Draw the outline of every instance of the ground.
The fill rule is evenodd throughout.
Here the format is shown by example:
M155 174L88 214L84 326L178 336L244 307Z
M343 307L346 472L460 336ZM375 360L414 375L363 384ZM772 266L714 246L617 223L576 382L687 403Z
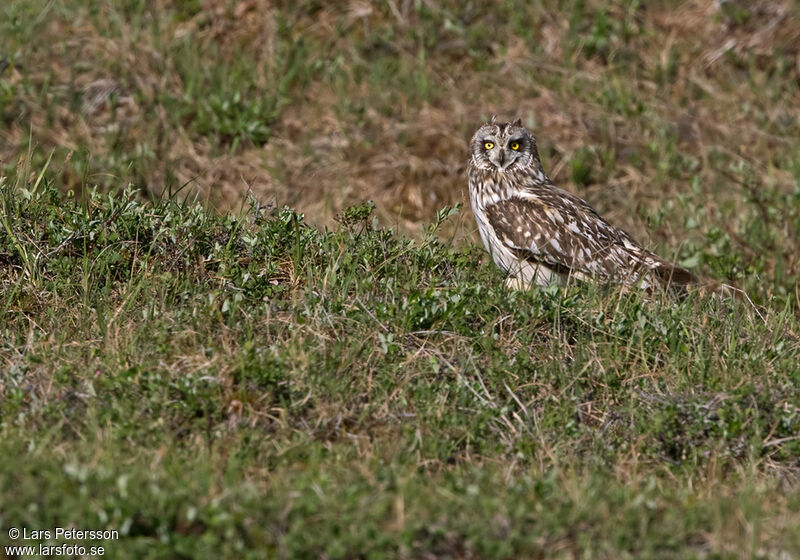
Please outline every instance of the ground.
M10 0L0 7L0 444L0 533L3 546L33 543L6 538L11 528L119 530L120 538L101 542L111 558L240 557L417 558L792 558L800 555L800 318L797 289L800 272L800 87L800 9L794 2L507 2L488 6L459 2L311 2ZM534 130L549 175L652 248L709 279L741 286L753 302L698 293L679 301L587 285L511 292L478 243L466 196L467 141L492 113L521 119Z

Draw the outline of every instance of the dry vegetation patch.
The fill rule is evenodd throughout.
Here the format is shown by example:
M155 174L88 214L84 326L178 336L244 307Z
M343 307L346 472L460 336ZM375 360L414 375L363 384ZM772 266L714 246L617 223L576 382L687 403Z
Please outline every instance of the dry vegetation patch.
M96 3L88 7L49 7L30 29L37 41L12 43L13 63L3 74L20 112L6 112L3 159L8 164L26 150L29 133L38 149L60 148L87 152L85 165L67 172L67 185L77 189L86 174L108 185L130 180L154 193L187 184L221 208L236 208L248 190L299 208L320 224L351 203L374 198L383 216L412 230L442 205L464 200L465 143L473 129L490 114L520 115L538 132L553 179L582 193L632 230L644 230L631 216L646 217L699 175L705 197L731 190L722 172L732 162L744 161L782 190L790 189L793 173L785 164L797 132L799 30L795 24L798 8L790 2L768 2L753 7L740 2L624 3L567 8L512 5L489 15L454 3L410 3L284 4L260 0L209 0L190 3Z

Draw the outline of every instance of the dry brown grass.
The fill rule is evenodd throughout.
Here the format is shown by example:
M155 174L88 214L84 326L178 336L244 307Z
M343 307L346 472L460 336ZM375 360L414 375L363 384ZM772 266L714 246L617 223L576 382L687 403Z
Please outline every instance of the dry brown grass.
M464 169L468 136L487 115L520 116L535 128L553 179L584 196L619 223L643 235L645 228L639 221L687 187L688 175L665 176L656 155L633 161L654 143L656 152L671 134L678 152L696 158L705 193L712 198L728 183L711 157L720 152L726 161L744 161L778 189L791 189L792 174L779 160L792 150L796 123L780 133L781 123L791 123L799 103L800 31L793 2L771 2L751 8L746 22L739 24L711 0L631 8L612 4L608 19L627 22L638 32L629 38L611 37L606 52L589 53L582 37L574 38L568 10L549 7L524 38L500 20L487 20L495 29L477 56L467 34L480 15L427 47L422 62L414 32L426 24L410 2L287 5L266 0L205 0L197 13L188 18L175 18L176 3L167 0L131 19L102 3L97 14L66 20L53 8L36 35L37 46L25 46L21 67L12 67L5 76L13 86L25 81L22 116L3 127L2 160L11 163L25 150L29 132L40 149L87 150L99 164L110 153L145 151L132 159L137 163L136 183L153 193L186 183L221 209L237 208L249 188L260 199L274 198L303 212L315 223L326 224L346 205L373 198L383 218L413 232L442 205L466 201ZM314 69L306 82L293 88L273 127L273 135L266 145L245 145L230 152L215 139L194 133L187 122L176 121L162 102L165 95L181 100L187 93L176 62L175 45L187 40L208 57L203 64L225 66L245 54L252 59L252 83L267 89L285 53L278 43L301 40L312 47L308 64L340 59L334 70ZM429 96L391 90L369 78L382 49L431 82ZM586 186L572 184L569 161L582 146L605 155ZM637 114L621 114L602 103L598 91L611 88L635 97L645 108ZM795 63L794 80L775 90L776 52ZM447 19L457 12L454 4L424 3L434 16ZM82 172L65 166L65 186L78 188ZM289 18L291 30L280 32L280 18ZM380 38L391 31L397 40L386 45ZM671 75L660 84L657 76L669 66ZM662 242L680 232L661 231Z

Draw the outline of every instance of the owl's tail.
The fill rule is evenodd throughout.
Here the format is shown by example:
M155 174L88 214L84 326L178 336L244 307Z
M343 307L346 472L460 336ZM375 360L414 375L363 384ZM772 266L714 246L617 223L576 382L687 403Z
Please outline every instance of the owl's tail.
M693 273L686 269L668 262L662 261L654 271L664 287L671 287L675 288L682 287L686 287L691 285L698 284L699 280Z

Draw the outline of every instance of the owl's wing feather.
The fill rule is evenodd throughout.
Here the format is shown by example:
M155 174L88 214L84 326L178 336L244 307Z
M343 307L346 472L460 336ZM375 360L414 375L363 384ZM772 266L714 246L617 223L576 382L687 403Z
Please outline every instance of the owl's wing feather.
M640 282L649 276L664 284L684 284L692 282L694 278L690 272L666 262L640 245L624 231L607 223L586 203L570 193L549 185L547 189L526 189L517 196L497 202L486 207L487 218L502 243L521 258L537 264L544 264L560 273L583 278L594 278L631 284Z

